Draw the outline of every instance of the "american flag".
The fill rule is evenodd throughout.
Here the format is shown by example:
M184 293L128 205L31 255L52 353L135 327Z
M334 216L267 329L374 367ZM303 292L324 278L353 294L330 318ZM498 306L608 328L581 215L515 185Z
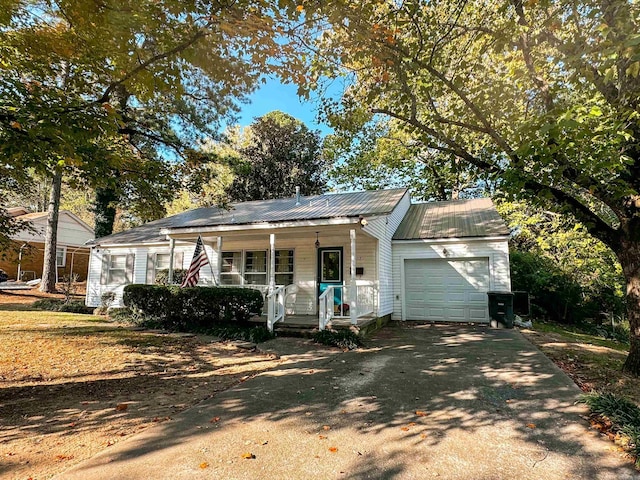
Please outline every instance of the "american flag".
M181 288L188 287L193 287L198 283L200 268L203 266L208 264L209 262L202 240L201 236L199 236L197 241L196 246L190 266L184 279L181 285Z

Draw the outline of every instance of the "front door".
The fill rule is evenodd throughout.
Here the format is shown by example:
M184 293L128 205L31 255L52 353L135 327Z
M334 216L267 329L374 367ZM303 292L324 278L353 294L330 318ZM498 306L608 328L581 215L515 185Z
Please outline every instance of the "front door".
M325 247L318 249L318 297L330 286L343 286L343 247ZM342 289L338 288L334 290L334 313L340 316L344 315L342 304Z

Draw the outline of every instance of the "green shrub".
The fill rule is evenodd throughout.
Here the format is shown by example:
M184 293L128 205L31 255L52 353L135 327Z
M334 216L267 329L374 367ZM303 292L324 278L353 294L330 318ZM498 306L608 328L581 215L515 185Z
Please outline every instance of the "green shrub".
M166 286L169 285L168 279L169 275L169 270L167 269L157 270L155 277L155 285L162 285ZM188 270L184 269L174 269L173 274L173 285L181 285L183 280L186 276Z
M357 334L350 330L322 330L315 333L313 337L314 342L326 345L338 347L347 350L353 350L363 345L362 340Z
M214 327L207 332L207 333L218 337L223 340L241 340L256 343L260 343L275 338L274 334L268 331L266 327L260 326L246 328L248 327L228 326L221 326L219 327Z
M125 286L123 300L125 305L131 309L132 315L137 321L174 331L206 331L210 329L217 323L234 321L245 324L253 314L260 314L263 306L263 297L257 290L238 288L203 287L181 288L174 286L146 285L134 285Z
M628 447L630 452L634 457L636 462L636 466L640 467L640 408L636 404L629 400L611 393L589 393L581 396L579 401L586 404L590 409L592 413L599 415L611 421L614 430L628 437L629 441Z
M51 311L85 314L92 314L94 309L86 306L83 302L77 301L65 302L64 300L56 299L41 299L33 302L33 307L37 309Z

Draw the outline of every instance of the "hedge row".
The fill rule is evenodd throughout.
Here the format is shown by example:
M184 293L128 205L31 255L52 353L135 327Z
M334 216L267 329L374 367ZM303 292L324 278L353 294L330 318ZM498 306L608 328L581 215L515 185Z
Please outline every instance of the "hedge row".
M176 286L144 285L135 284L125 286L123 300L125 305L130 308L134 316L141 320L171 331L206 331L221 323L237 322L244 323L254 314L260 314L263 306L263 299L260 292L252 289L234 288L204 287L180 288Z

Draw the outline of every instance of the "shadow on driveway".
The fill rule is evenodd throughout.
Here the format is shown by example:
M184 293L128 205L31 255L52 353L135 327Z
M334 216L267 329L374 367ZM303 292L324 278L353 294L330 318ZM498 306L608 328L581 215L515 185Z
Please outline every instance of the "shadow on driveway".
M309 346L306 353L291 339L276 339L271 346L284 352L294 346L282 367L264 373L164 423L109 449L59 477L67 479L157 478L294 479L320 478L457 479L627 479L640 477L628 461L587 427L584 407L574 405L580 390L517 331L491 330L483 327L426 325L386 327L371 340L366 349L344 353Z

